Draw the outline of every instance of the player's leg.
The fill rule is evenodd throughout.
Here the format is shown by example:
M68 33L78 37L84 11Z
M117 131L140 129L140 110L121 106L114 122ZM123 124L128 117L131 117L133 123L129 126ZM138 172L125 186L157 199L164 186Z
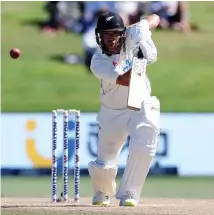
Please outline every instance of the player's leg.
M111 125L102 126L99 132L98 152L98 156L97 160L89 163L89 173L91 177L94 191L95 193L92 203L96 205L106 205L110 203L110 196L115 195L116 189L116 185L115 178L117 174L117 170L118 168L116 164L118 156L121 150L127 134L122 128L122 125L118 125L118 127L114 127L112 123Z
M124 113L116 117L110 116L104 120L100 120L100 127L98 135L99 140L98 141L98 155L97 160L89 163L89 173L91 177L94 191L95 193L92 203L96 205L106 205L110 203L109 196L114 196L116 191L116 185L115 178L117 174L117 159L124 143L128 133L127 131L128 117L127 113Z
M122 206L134 206L138 203L146 177L147 176L152 159L155 155L157 146L159 132L160 126L160 104L156 97L152 97L151 99L143 103L141 110L133 115L129 124L130 132L129 155L126 166L119 189L116 196L119 199L121 199L120 204Z

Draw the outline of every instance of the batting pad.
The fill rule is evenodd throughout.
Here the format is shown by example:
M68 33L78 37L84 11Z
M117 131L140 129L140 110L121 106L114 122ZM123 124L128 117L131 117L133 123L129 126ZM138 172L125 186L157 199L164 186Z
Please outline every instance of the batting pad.
M88 166L89 172L90 175L92 180L93 188L95 192L99 191L104 193L107 195L111 196L115 195L116 189L116 185L115 178L117 174L118 167L116 166L107 166L100 164L95 161L96 162L91 161Z

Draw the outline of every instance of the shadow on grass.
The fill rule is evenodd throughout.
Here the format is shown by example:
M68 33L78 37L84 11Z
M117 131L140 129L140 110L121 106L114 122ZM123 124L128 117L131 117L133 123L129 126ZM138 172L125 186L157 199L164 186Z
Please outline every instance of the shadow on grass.
M21 22L21 25L34 26L39 28L40 29L46 25L47 24L46 21L38 19L33 19L35 20L26 20Z
M64 55L57 54L49 56L49 60L54 61L55 61L65 64L64 59Z
M75 65L73 64L83 65L84 63L84 57L79 55L73 54L72 53L68 55L64 55L58 54L52 55L48 58L51 60L66 64Z

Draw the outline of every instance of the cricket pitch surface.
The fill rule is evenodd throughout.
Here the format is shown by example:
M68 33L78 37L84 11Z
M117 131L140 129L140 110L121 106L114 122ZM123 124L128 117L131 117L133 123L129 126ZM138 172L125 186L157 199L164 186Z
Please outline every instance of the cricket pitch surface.
M121 215L126 214L157 215L214 215L214 199L194 199L160 198L145 198L141 199L140 204L136 207L122 207L118 206L119 202L118 200L113 199L112 204L108 206L95 206L91 205L91 198L81 198L79 203L74 203L71 197L67 203L51 203L51 200L46 198L1 198L1 208L2 214L8 215L29 214L31 215L36 214L43 214L47 215L54 214L58 215L69 214L81 215L85 214L96 215L111 215L119 214Z

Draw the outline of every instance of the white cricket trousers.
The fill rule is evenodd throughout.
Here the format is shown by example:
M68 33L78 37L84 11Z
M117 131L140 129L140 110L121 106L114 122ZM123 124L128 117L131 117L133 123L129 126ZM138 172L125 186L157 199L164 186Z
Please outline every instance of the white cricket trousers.
M160 127L160 105L159 100L155 97L151 97L142 103L142 107L140 111L136 111L127 109L123 110L110 110L102 106L98 115L97 120L99 124L98 143L98 154L97 161L105 166L116 166L119 155L125 141L128 135L130 136L129 149L129 154L121 183L116 195L117 198L120 198L128 192L132 192L137 200L139 200L142 188L149 170L150 164L156 152L157 145Z

